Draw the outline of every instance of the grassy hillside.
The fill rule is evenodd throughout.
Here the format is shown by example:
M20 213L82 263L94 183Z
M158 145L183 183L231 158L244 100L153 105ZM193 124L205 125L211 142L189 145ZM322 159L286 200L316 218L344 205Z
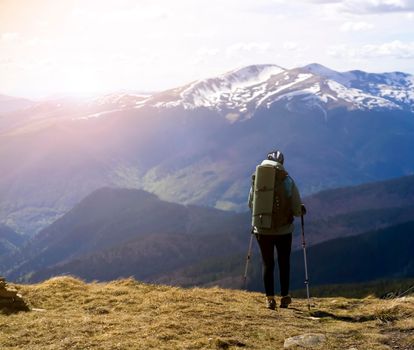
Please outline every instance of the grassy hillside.
M108 283L95 283L87 284L71 277L58 277L36 285L16 285L24 298L33 307L33 311L7 315L0 313L0 345L2 350L29 349L103 349L235 349L240 348L265 350L282 348L286 338L307 333L323 334L327 338L317 349L413 349L414 337L414 297L395 300L382 300L374 298L358 299L328 298L312 300L312 312L308 313L305 300L295 300L290 309L267 310L264 306L262 294L213 288L205 289L185 289L156 285L143 284L132 279L119 280Z
M364 283L350 283L315 286L311 285L311 296L323 297L342 296L348 298L363 298L369 296L373 296L390 299L398 295L407 295L406 291L413 291L414 287L414 278L407 278L403 279L385 279L372 281ZM298 297L306 297L306 290L306 288L295 290L291 294Z

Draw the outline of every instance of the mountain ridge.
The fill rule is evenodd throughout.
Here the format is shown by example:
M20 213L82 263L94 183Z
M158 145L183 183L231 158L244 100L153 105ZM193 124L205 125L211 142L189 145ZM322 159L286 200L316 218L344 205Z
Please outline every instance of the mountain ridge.
M414 260L411 253L414 246L414 241L411 233L414 227L414 222L412 220L381 229L371 230L351 237L347 236L336 238L311 245L307 244L307 255L308 272L311 286L321 288L325 285L344 284L371 283L378 280L409 279L414 278ZM244 254L236 252L232 255L215 259L206 259L180 269L154 277L152 282L187 287L201 286L208 287L217 285L224 288L243 288L242 273L242 265ZM262 269L259 249L255 244L249 269L247 285L248 290L263 291ZM290 285L292 290L302 289L305 273L302 249L292 250L291 259ZM277 266L275 270L277 292L281 290L278 281L279 276ZM56 274L60 274L64 270L56 268ZM307 231L307 243L309 243L310 233ZM51 275L44 275L47 279Z
M414 92L414 76L405 73L397 72L377 74L360 71L337 72L321 65L313 63L299 68L285 69L275 65L252 65L228 72L216 78L208 78L194 82L181 88L177 88L148 97L146 101L138 102L137 109L147 105L170 108L180 106L189 109L200 107L212 108L224 113L227 119L231 122L241 121L251 118L254 110L261 107L267 107L276 102L296 98L300 98L307 102L309 108L319 108L324 111L328 109L342 107L353 109L405 109L413 112ZM241 113L238 119L234 113Z
M391 109L406 109L413 112L414 94L414 75L398 71L378 73L372 73L359 70L341 71L336 71L317 63L312 63L304 66L287 69L275 64L255 64L234 69L214 77L209 77L191 82L180 87L176 87L163 91L145 94L125 92L119 92L96 96L92 100L84 99L68 99L70 103L80 103L89 106L111 106L115 109L103 110L95 108L98 112L78 117L79 119L94 118L129 108L158 107L164 107L168 108L180 106L191 109L199 107L204 107L227 111L235 110L248 113L244 118L250 118L247 105L252 103L246 95L250 95L254 100L260 95L260 99L255 104L256 109L271 96L277 98L268 103L273 103L279 99L292 97L296 95L319 95L319 102L325 104L330 100L337 100L339 94L339 100L343 100L338 106L367 109L378 107L383 107ZM57 107L61 107L65 103L65 98L60 98L55 101ZM237 98L241 103L230 100L236 90L240 90ZM320 84L332 93L323 94ZM209 92L213 94L211 98L202 94ZM340 85L329 85L332 80ZM256 89L255 93L248 92L250 88ZM289 78L289 73L293 75L296 79ZM14 99L6 95L4 99ZM294 85L299 85L294 89L290 89ZM296 91L289 96L290 91ZM288 83L285 87L283 80ZM272 87L273 83L279 88ZM367 103L360 102L365 99ZM38 102L37 108L42 104ZM230 123L236 121L229 119ZM310 83L304 83L308 79ZM225 98L220 102L221 97Z
M229 268L234 254L238 265L231 268L238 269L245 251L252 217L248 212L238 214L206 207L186 206L162 201L154 195L141 190L127 189L103 188L92 193L65 215L36 236L17 254L0 259L1 270L10 278L37 281L61 273L74 273L88 279L109 279L133 275L137 278L149 281L194 266L208 264L210 260L223 261L218 265L221 271L216 271L216 262L212 261L214 274L219 274ZM382 229L411 221L414 214L414 176L342 189L326 191L304 200L309 214L305 216L306 239L309 247L339 238L344 238ZM301 248L299 229L297 225L293 243L293 251Z
M223 76L232 78L234 84L226 88L227 79L217 79L230 93L222 94L219 85L210 85L222 109L203 107L188 110L182 105L166 108L160 106L181 94L188 86L146 97L121 94L102 101L55 101L0 117L0 222L6 222L17 232L32 236L61 216L83 198L97 188L108 186L136 188L155 193L162 199L187 205L194 204L241 212L245 210L245 203L252 171L271 149L280 148L285 155L286 166L304 196L328 188L333 188L413 174L414 122L411 99L412 88L405 89L404 77L393 73L396 78L387 85L386 76L351 73L356 83L350 89L358 90L361 84L368 86L366 92L347 95L345 84L334 94L325 78L310 74L309 69L322 69L314 66L286 71L276 65L267 72L266 65L249 73L245 71L240 79L233 78L239 69ZM404 104L405 108L376 108L358 109L358 104L372 103L372 97L366 98L370 88L376 93L392 94L389 101ZM337 93L352 97L348 100L338 99ZM241 105L245 105L246 111L240 112Z
M7 274L16 278L41 268L76 259L80 256L88 255L121 245L129 248L136 239L134 257L139 252L146 255L146 250L141 248L141 245L147 246L153 257L149 266L158 264L157 259L163 251L169 253L159 263L169 257L174 258L177 250L172 247L179 245L178 251L188 249L188 257L183 256L182 262L194 260L200 254L216 254L223 251L226 242L232 242L233 247L240 247L241 243L239 239L243 229L244 221L232 223L238 215L212 208L200 208L193 206L185 206L160 200L155 195L141 190L108 188L103 188L93 192L64 216L42 231L23 247L20 252L0 260L0 265L3 271L11 270ZM208 236L217 236L217 243L215 249L208 249L194 253L191 249L197 249Z

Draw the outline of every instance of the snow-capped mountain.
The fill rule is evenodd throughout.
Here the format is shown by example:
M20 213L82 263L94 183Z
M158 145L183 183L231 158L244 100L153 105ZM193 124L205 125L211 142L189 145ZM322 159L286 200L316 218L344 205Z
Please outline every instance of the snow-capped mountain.
M275 103L283 103L289 110L292 99L310 108L317 108L325 112L330 109L340 107L345 107L350 110L354 109L367 110L378 109L409 110L414 112L414 77L401 72L378 74L366 73L361 71L337 72L318 64L311 64L303 67L288 70L275 65L256 65L250 66L224 74L218 77L197 81L182 87L156 94L144 101L140 101L138 106L149 106L170 108L180 106L189 109L204 107L222 112L230 121L243 120L251 117L255 110L259 108L268 108Z
M334 94L338 100L341 100L349 103L351 108L364 109L386 108L393 109L409 110L414 111L413 105L414 103L414 76L402 72L382 73L383 74L367 73L359 70L339 73L317 64L311 64L303 68L310 72L318 75Z
M219 113L231 123L246 120L252 117L258 109L268 109L273 105L279 105L288 110L317 110L326 118L329 110L344 108L348 110L400 110L414 112L414 76L399 72L377 74L358 71L338 72L315 63L303 67L287 69L271 64L253 65L234 70L215 77L195 81L186 85L165 91L151 94L134 93L128 91L103 95L87 100L77 101L75 110L74 102L69 100L70 119L86 119L102 117L125 110L146 108L144 107L163 109L182 108L189 110L205 108ZM58 116L62 115L62 106L68 104L60 101L56 109Z
M222 111L238 111L242 113L248 113L250 109L250 104L256 99L266 94L269 90L269 80L273 77L285 71L285 69L275 65L256 65L246 67L239 70L232 71L215 78L208 79L192 82L191 84L156 95L149 99L146 104L158 107L171 107L182 106L187 109L192 109L200 107L205 107Z
M284 152L288 170L292 173L303 195L325 189L414 174L414 117L414 76L402 73L371 74L359 71L337 72L317 64L310 65L288 70L275 65L255 65L148 96L126 91L83 100L61 99L46 101L0 117L0 220L18 232L34 233L69 210L73 205L99 187L114 186L143 189L159 195L162 199L183 204L195 204L239 211L246 210L246 194L249 189L251 172L269 151L277 148Z
M231 122L242 121L251 118L257 109L264 108L269 109L273 104L278 104L289 110L297 108L304 109L316 109L326 115L328 111L340 107L350 110L398 110L414 112L414 76L401 72L383 73L379 74L360 71L337 72L319 64L313 63L300 68L286 69L273 64L252 65L228 72L219 76L195 81L183 86L157 93L145 94L126 91L108 94L90 99L62 99L34 104L34 114L40 108L46 107L49 114L62 116L67 108L70 119L87 119L105 116L113 112L147 107L170 108L180 107L186 109L206 108L218 112ZM0 109L5 102L0 97Z

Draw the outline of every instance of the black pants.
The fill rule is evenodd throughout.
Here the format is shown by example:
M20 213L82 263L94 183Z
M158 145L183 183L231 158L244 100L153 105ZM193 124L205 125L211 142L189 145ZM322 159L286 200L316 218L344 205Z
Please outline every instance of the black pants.
M263 265L263 278L265 290L267 296L274 296L274 268L275 264L274 257L274 248L276 245L279 271L281 291L281 295L284 296L289 294L290 273L290 258L292 239L292 233L281 235L256 235L261 252Z

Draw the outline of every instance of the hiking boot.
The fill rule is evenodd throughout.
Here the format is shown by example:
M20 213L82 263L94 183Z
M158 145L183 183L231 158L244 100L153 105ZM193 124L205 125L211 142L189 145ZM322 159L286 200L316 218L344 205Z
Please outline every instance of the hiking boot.
M288 295L281 297L280 306L280 308L288 308L288 305L291 304L292 300L290 296Z
M271 310L275 310L276 306L276 302L274 298L268 298L267 301L267 308Z

